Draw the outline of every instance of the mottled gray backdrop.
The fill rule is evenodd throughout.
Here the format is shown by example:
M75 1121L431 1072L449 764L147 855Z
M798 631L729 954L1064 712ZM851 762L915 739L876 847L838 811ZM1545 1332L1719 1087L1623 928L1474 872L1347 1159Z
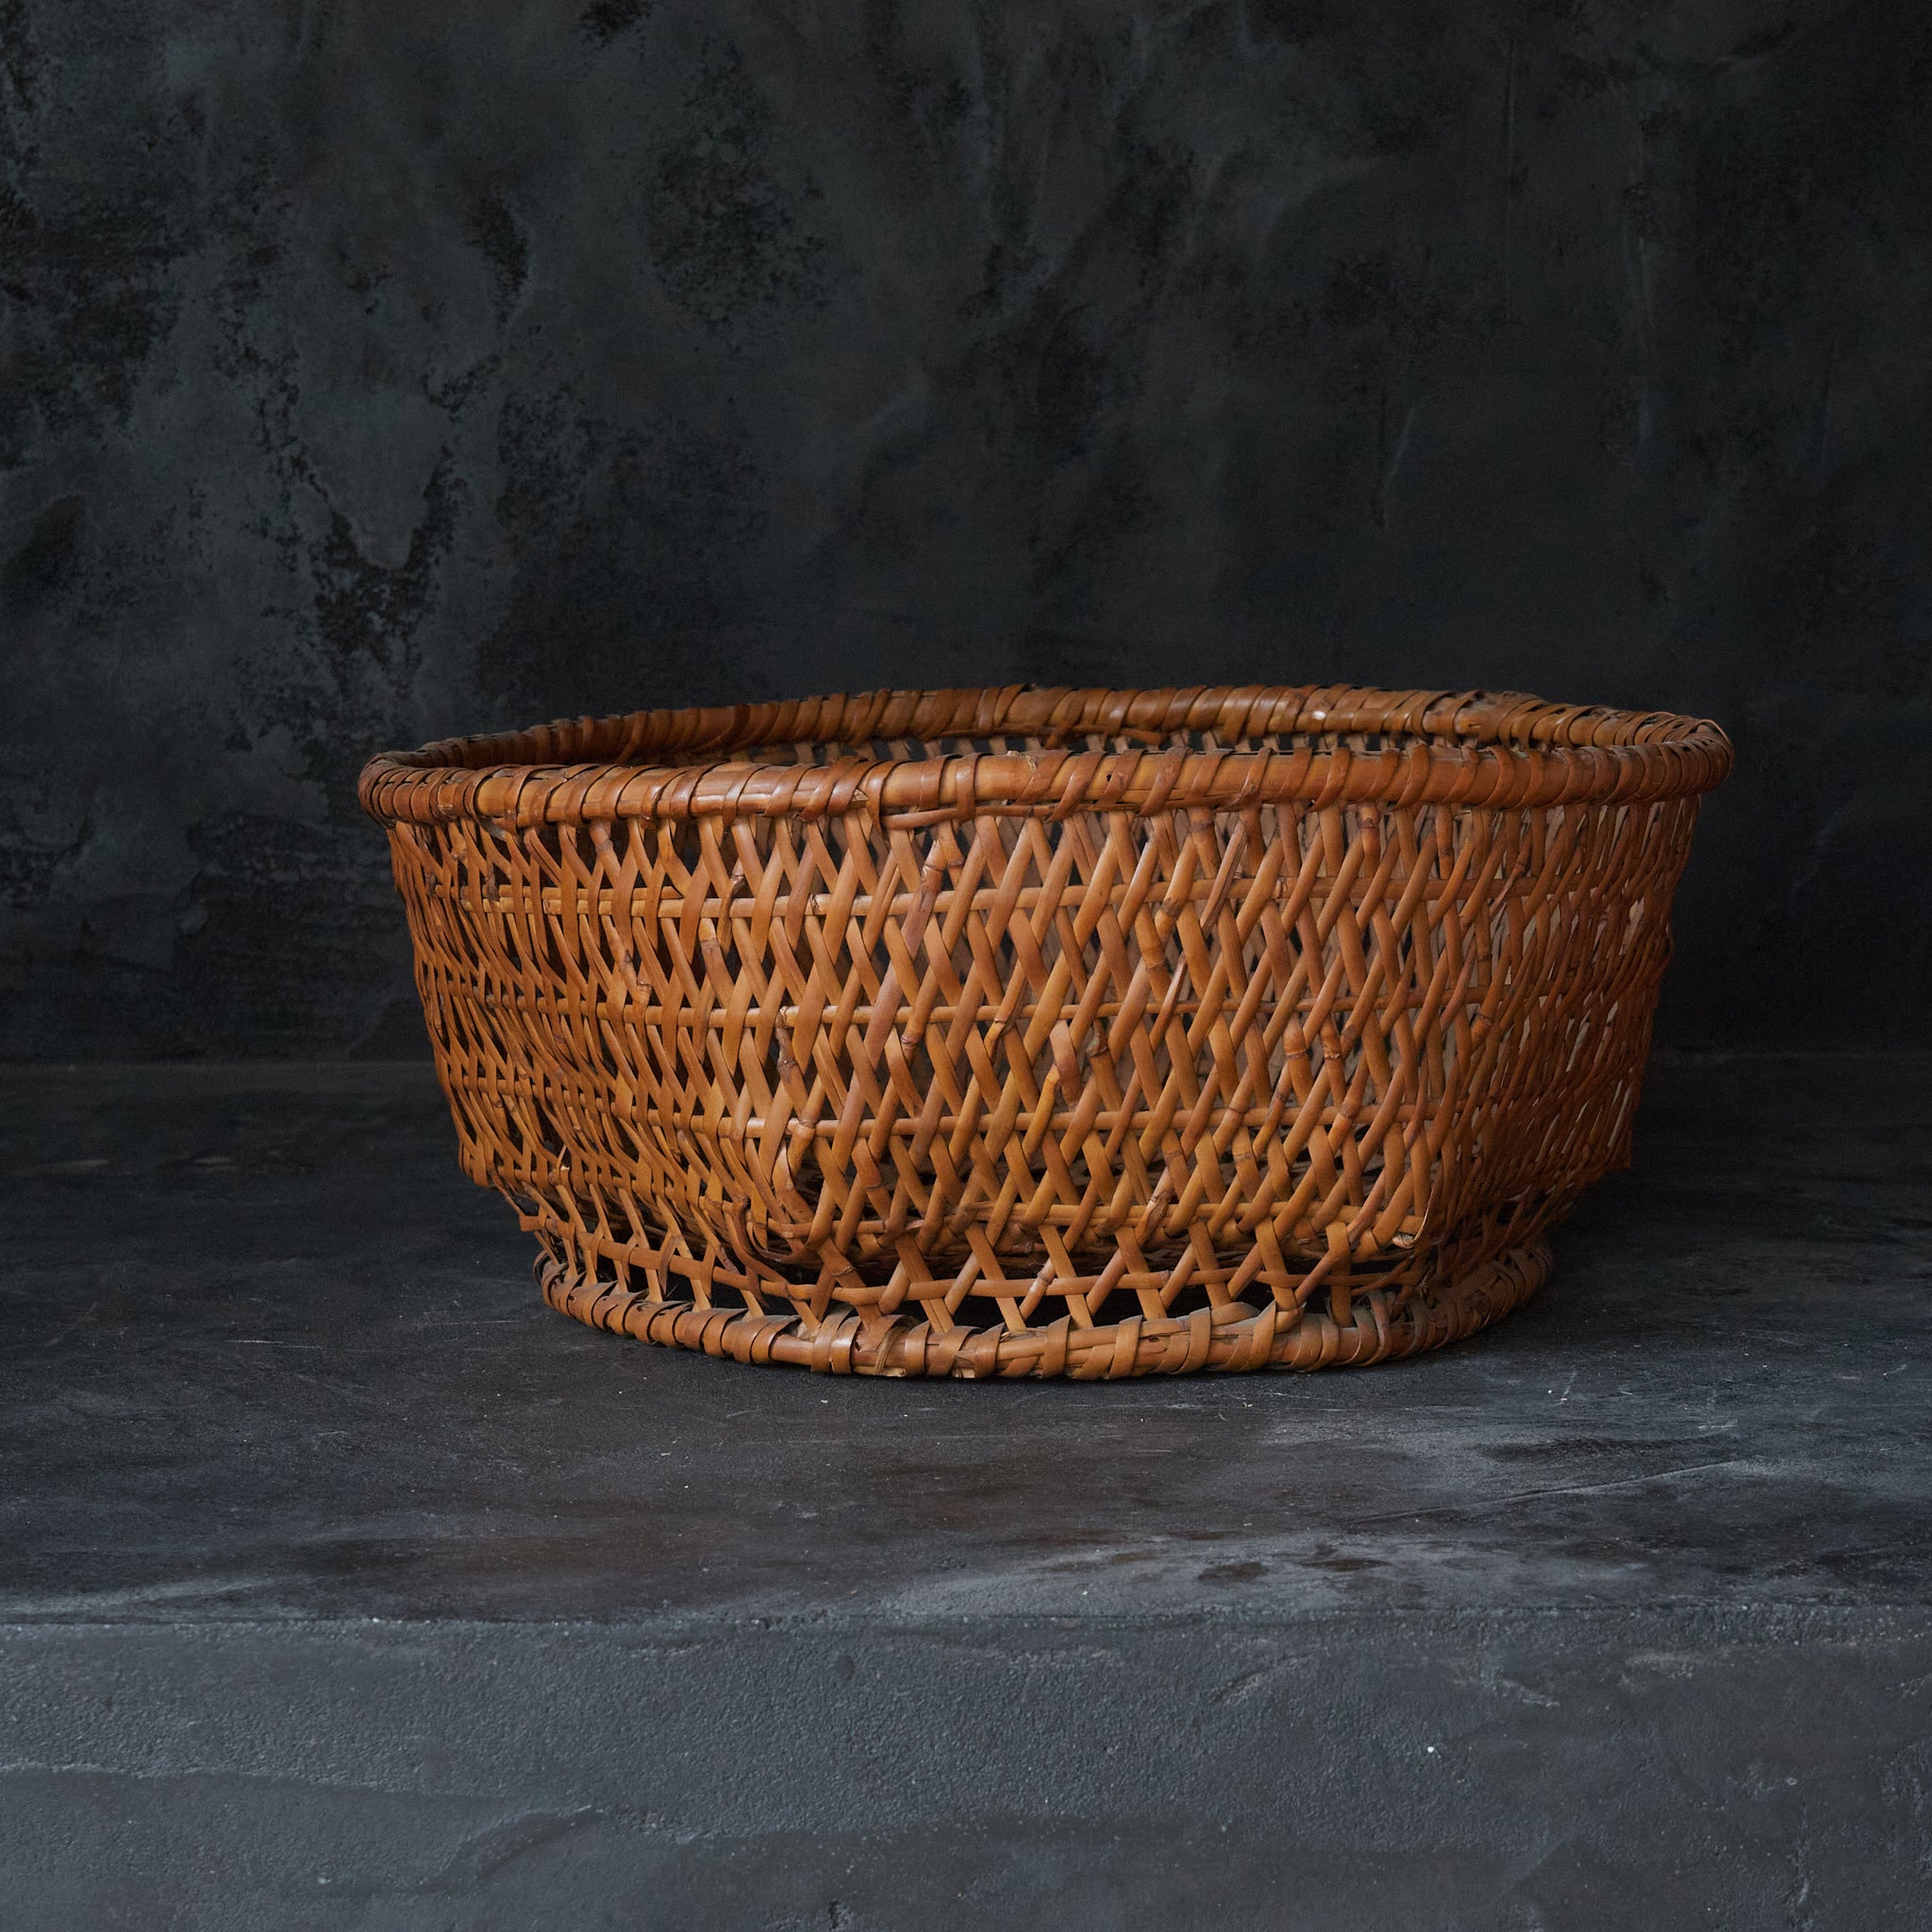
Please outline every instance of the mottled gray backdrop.
M1665 1035L1683 1043L1927 1037L1932 923L1932 13L1921 0L1432 5L1417 0L0 0L0 1055L415 1054L423 1045L380 840L354 808L354 774L374 748L573 712L899 682L1330 680L1489 686L1716 715L1737 739L1740 772L1708 811L1682 901Z

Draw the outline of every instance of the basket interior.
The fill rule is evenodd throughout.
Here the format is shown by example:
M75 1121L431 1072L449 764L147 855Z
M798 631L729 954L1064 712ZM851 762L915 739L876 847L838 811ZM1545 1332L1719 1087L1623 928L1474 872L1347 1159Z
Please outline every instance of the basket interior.
M1629 743L1657 735L1658 719L1601 708L1559 706L1526 696L1475 692L1388 692L1352 686L1226 691L1119 691L1021 688L938 692L880 692L716 712L641 713L630 720L622 763L825 765L846 759L916 762L972 755L1036 757L1058 751L1291 752L1300 750L1405 751L1413 746L1511 742ZM584 723L579 746L586 757L604 752L612 722Z
M1434 736L1426 733L1284 731L1223 737L1210 729L1180 729L1139 731L967 735L940 734L921 738L821 739L791 740L651 756L651 762L681 766L715 764L722 758L755 765L827 765L846 759L916 762L966 756L1039 756L1061 750L1116 753L1155 750L1257 752L1263 750L1332 749L1344 744L1357 752L1405 748Z

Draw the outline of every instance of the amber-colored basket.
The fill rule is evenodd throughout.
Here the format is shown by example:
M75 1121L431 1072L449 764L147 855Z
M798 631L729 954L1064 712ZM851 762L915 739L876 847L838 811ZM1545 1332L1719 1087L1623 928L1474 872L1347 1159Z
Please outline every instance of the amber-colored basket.
M1534 1293L1550 1270L1545 1230L1627 1150L1677 883L1700 796L1728 773L1732 751L1714 724L1492 694L1262 688L1132 691L1018 688L873 694L580 721L375 758L361 777L364 807L388 826L427 1022L471 1178L507 1193L542 1246L538 1274L552 1306L603 1328L716 1355L839 1373L1074 1377L1374 1363L1465 1337Z

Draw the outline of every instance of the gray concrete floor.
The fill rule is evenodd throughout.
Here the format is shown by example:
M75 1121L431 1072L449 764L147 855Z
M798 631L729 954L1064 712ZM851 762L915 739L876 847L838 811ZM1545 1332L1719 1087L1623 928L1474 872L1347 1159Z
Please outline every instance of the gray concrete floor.
M1860 1927L1932 1924L1932 1466L1924 1396L1932 1345L1932 1058L1666 1058L1654 1069L1632 1172L1605 1183L1559 1234L1553 1288L1489 1335L1417 1362L1355 1374L1031 1386L829 1380L647 1349L581 1328L541 1306L509 1209L461 1182L434 1082L421 1066L7 1069L0 1081L0 1925L901 1928L1057 1922L1060 1927Z

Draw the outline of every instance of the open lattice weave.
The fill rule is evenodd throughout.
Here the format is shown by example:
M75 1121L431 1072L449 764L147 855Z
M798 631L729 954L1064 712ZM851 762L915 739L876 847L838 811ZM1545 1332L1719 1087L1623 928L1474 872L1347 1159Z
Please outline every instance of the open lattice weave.
M1492 694L1256 688L1137 692L1015 689L864 695L582 721L376 758L362 775L362 802L389 828L432 1041L472 1178L508 1193L543 1246L539 1275L553 1306L601 1326L715 1354L843 1373L1089 1376L1378 1361L1464 1336L1534 1292L1549 1268L1543 1230L1625 1153L1668 939L1667 915L1701 795L1730 769L1730 745L1714 724Z

